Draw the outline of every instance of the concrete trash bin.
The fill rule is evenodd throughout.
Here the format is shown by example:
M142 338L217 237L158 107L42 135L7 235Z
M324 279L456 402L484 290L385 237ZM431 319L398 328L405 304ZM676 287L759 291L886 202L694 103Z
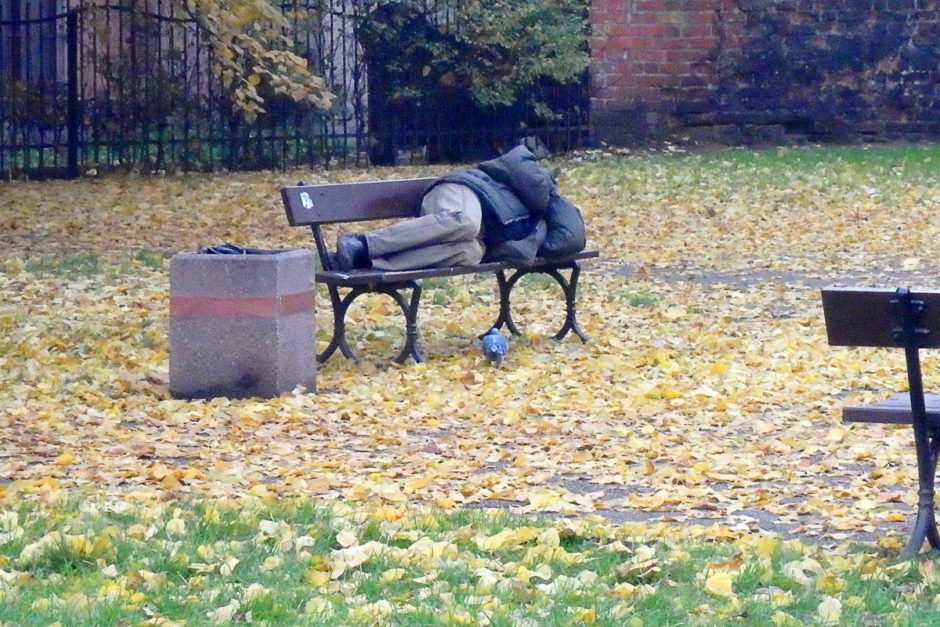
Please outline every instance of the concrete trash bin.
M302 385L310 392L315 391L316 361L313 273L313 252L305 250L286 250L242 255L224 254L180 253L173 256L170 265L170 356L169 385L171 394L176 398L249 397L273 397Z

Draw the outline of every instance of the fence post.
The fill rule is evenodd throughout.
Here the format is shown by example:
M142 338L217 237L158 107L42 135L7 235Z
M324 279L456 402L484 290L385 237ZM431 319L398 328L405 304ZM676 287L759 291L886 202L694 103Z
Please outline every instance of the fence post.
M78 90L78 9L70 9L67 15L67 61L68 83L68 173L70 178L76 178L80 175L79 166L79 136L80 118Z

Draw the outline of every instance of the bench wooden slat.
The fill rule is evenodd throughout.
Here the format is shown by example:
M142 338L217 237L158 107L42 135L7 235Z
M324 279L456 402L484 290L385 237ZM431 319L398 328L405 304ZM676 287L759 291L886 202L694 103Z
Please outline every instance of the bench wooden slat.
M837 346L902 347L894 337L893 329L896 325L890 302L895 298L895 290L887 288L850 288L829 287L822 289L822 299L829 345ZM929 329L940 329L940 291L911 289L913 300L923 300L927 305L922 325ZM940 348L940 332L927 334L923 339L922 348Z
M872 404L863 406L847 407L843 409L843 422L879 423L890 424L912 424L912 414L910 404L910 396L907 392L896 394L885 400ZM924 394L928 420L932 426L940 426L940 395L932 394Z
M413 217L417 216L423 194L429 185L438 179L432 178L411 179L316 185L289 186L282 188L281 193L290 226L297 226Z
M599 257L599 251L583 251L575 255L561 258L537 259L530 264L516 264L500 262L484 263L472 266L461 266L392 272L371 270L333 271L317 272L316 281L323 284L348 286L361 285L394 284L419 279L489 272L507 269L532 269L563 266L566 262Z

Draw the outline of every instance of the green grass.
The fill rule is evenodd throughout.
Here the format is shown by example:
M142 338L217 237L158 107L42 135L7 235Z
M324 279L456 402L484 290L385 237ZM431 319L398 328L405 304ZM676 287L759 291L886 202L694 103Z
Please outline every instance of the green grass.
M161 271L167 269L167 262L174 252L168 251L139 250L130 255L129 264L132 267L137 264L155 271Z
M755 169L766 169L768 174L787 172L798 174L812 174L823 168L860 170L873 172L928 173L936 176L940 171L940 145L934 144L876 146L837 146L779 147L760 150L751 150L743 148L730 149L693 155L667 155L644 157L653 167L668 167L679 165L688 170L690 160L702 169L701 174L707 175L710 170L741 169L752 175Z
M618 302L626 304L632 307L651 307L656 305L660 302L660 298L654 294L644 293L631 290L623 290L608 294L607 299L608 303Z
M422 280L422 288L427 296L425 298L433 304L441 306L450 305L457 303L466 302L467 296L466 279L462 277L434 277Z
M54 277L69 280L80 280L103 276L115 278L142 270L161 272L168 270L168 260L174 253L169 251L137 250L112 261L103 261L95 251L61 252L25 256L21 267L27 273L42 277ZM14 260L8 259L0 267L0 271L13 274L17 265Z
M707 189L717 201L729 200L741 190L777 189L782 185L797 188L856 186L862 181L868 181L885 199L907 188L905 181L915 180L940 182L940 144L919 145L874 147L870 146L833 146L781 147L758 150L738 148L698 154L650 154L617 156L601 153L589 165L577 166L574 181L586 183L591 188L604 191L605 195L618 192L624 193L630 198L648 193L649 181L655 181L666 196L682 197L687 194L700 194Z
M560 288L558 283L552 276L542 273L535 273L524 276L519 283L523 285L525 290L538 291L543 291L553 289L558 289L560 294Z
M238 622L273 625L337 625L360 624L419 625L475 624L624 625L823 624L820 607L836 607L840 624L919 624L932 619L940 585L931 559L920 564L893 560L896 549L859 548L830 551L768 535L746 536L731 542L721 530L697 528L680 534L642 525L610 526L599 520L555 521L473 510L456 511L398 510L387 505L331 506L301 499L284 502L165 502L146 505L67 499L54 506L8 500L0 518L0 625L75 625L140 624L153 617L169 621L160 624Z
M102 270L97 253L89 251L83 251L75 253L53 254L27 258L25 265L25 270L32 274L56 276L72 280L92 277L100 274Z

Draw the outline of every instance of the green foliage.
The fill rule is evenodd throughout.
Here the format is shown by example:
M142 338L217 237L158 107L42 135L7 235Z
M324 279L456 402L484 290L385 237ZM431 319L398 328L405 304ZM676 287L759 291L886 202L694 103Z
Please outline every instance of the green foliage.
M463 19L457 22L456 36L475 50L462 69L478 102L483 105L510 104L515 101L521 89L534 85L539 79L548 78L564 84L575 81L587 66L589 59L586 43L585 16L586 5L582 0L510 0L482 1L467 2Z
M521 97L546 80L565 85L576 82L588 66L586 19L587 3L583 0L466 0L435 10L426 9L426 3L415 0L396 2L365 3L359 16L359 36L366 51L365 58L371 72L381 75L384 89L393 103L437 98L441 93L462 94L482 107L517 105ZM545 102L536 96L525 104L544 117L549 114Z
M306 59L292 51L292 43L287 34L291 29L291 24L278 5L270 0L174 0L182 8L209 33L209 41L215 53L215 62L220 66L223 83L230 93L235 106L251 121L257 114L265 112L265 99L259 88L264 88L319 109L329 109L335 99L323 78L312 72Z
M147 38L141 38L145 44L134 43L138 54L127 56L118 56L107 53L100 54L97 64L102 79L108 83L110 98L97 98L95 106L86 111L87 123L93 126L120 129L136 122L151 127L165 126L175 117L206 115L197 99L187 94L185 69L180 61L183 52L171 50L165 53L165 59L159 59L146 48L150 43Z
M14 81L0 86L0 101L6 103L7 108L4 112L7 122L13 125L41 132L52 131L62 132L66 122L66 95L62 86L50 81L29 82L23 81Z
M211 63L221 77L226 96L247 121L252 121L266 110L266 102L275 96L319 110L328 110L335 100L325 81L294 48L291 38L292 24L279 5L271 0L170 0L163 9L175 8L175 20L182 14L200 26L199 45L211 51ZM202 54L203 50L184 43L180 50L171 49L177 35L164 31L152 11L154 7L145 0L126 0L119 5L127 16L127 24L116 31L111 27L109 9L87 11L85 19L103 44L101 66L104 79L122 93L118 105L129 106L138 117L164 123L169 116L180 113L183 104L192 107L198 103L181 102L187 95L184 87L189 79L180 60L182 54ZM129 113L119 108L111 113L118 123ZM114 40L118 35L123 40L119 43Z

